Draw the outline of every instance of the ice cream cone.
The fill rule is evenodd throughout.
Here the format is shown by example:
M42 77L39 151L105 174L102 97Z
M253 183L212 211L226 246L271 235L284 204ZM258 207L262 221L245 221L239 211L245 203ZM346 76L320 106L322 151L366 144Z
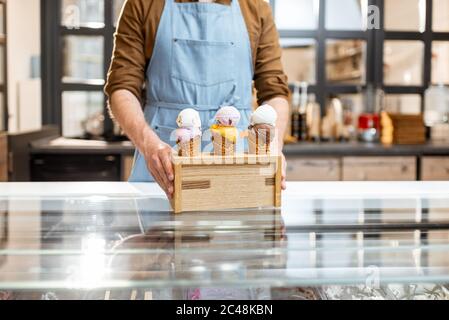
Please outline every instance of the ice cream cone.
M274 108L266 104L261 106L255 110L251 117L251 124L249 128L248 135L248 150L250 154L263 155L270 155L273 151L274 148L273 143L275 139L276 132L275 128L277 119L277 114Z
M178 142L178 155L181 157L196 157L200 155L201 151L201 136L198 136L186 142Z
M231 140L227 139L219 133L217 132L212 132L212 137L214 149L214 155L221 156L234 156L236 152L236 142Z
M273 140L271 136L271 131L267 131L261 132L253 129L249 130L248 137L248 145L250 154L261 155L267 155L271 154L272 145L271 145Z

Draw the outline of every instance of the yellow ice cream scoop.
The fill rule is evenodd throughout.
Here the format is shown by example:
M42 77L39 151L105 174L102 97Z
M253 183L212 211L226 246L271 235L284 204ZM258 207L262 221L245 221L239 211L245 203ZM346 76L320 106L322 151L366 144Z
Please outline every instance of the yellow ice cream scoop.
M212 133L216 133L228 140L235 143L237 139L238 134L238 130L236 127L230 126L224 126L217 124L211 125L211 129Z

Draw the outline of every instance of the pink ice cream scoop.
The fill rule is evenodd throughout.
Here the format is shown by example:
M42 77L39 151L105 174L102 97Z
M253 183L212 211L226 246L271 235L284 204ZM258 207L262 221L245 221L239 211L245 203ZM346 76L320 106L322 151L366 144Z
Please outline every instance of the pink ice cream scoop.
M179 128L175 130L176 141L181 142L181 143L188 142L193 139L194 139L199 136L201 136L201 131L199 128L193 127L191 128Z
M215 117L217 124L225 126L230 126L234 127L237 126L240 121L241 117L240 112L234 107L230 106L226 106L219 109Z

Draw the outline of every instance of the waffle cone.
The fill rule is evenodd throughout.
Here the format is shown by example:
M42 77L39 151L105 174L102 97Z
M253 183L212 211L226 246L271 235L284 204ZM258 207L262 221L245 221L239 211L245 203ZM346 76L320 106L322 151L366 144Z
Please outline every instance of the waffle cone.
M272 144L272 140L270 136L270 130L266 133L262 134L257 131L258 130L250 130L248 133L248 142L249 152L250 154L261 155L267 155L271 154Z
M196 157L200 155L201 151L201 137L199 136L193 139L192 139L188 142L178 142L178 156L183 157Z
M214 155L221 156L234 156L236 152L236 143L225 138L221 135L219 133L213 132L212 134L214 150Z

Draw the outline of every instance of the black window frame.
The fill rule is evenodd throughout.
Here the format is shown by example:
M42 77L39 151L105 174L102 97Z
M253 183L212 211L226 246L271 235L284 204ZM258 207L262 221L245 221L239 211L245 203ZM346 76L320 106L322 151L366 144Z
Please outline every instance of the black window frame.
M99 36L103 37L103 76L106 81L112 55L115 29L114 20L114 5L113 0L104 0L104 27L100 28L88 28L84 27L76 28L69 28L61 24L62 0L41 0L41 20L42 25L41 32L42 54L41 69L42 67L42 121L44 125L51 124L58 125L62 134L62 96L63 92L77 91L92 92L99 92L103 93L104 88L104 84L73 83L64 83L62 79L63 53L63 47L62 38L69 35L80 36ZM107 139L113 137L113 123L108 111L106 97L104 97L103 111L104 117L104 132L103 136Z
M367 84L378 84L379 80L377 79L375 55L376 39L376 30L330 30L326 29L326 0L319 0L318 21L317 29L313 30L279 30L280 39L297 38L303 38L312 39L316 41L315 66L316 79L315 83L309 86L309 93L315 94L316 100L321 107L321 114L324 115L329 95L335 94L356 94L366 88ZM366 42L365 80L365 84L336 84L328 83L326 71L326 46L328 40L361 40ZM276 8L275 5L276 0L270 0L274 17ZM377 0L368 0L368 5L377 5Z
M370 29L363 31L327 30L325 26L326 0L319 0L318 28L314 30L279 30L280 38L301 38L314 39L316 43L316 57L315 61L316 83L310 86L310 93L314 94L324 113L329 96L333 94L357 94L369 84L382 88L386 94L418 94L421 98L421 110L424 110L424 97L425 91L431 83L432 75L432 41L449 41L449 32L436 32L432 31L433 23L433 0L426 0L426 27L424 32L392 31L385 30L384 14L385 8L385 0L368 0L368 4L377 6L380 11L380 29ZM54 124L59 125L62 131L62 104L61 97L63 91L103 91L103 85L62 83L62 35L99 35L104 37L104 79L106 79L112 53L113 45L114 21L113 0L105 0L104 4L105 22L104 28L98 29L81 28L77 29L71 29L61 26L61 1L47 0L41 0L42 44L42 112L43 124ZM385 85L383 80L384 44L385 40L421 40L424 44L423 79L421 86L395 86ZM332 84L327 82L326 73L326 40L349 40L362 40L366 42L365 84ZM104 101L105 129L105 137L112 136L113 124L107 109L107 102L106 97ZM274 14L276 0L270 0Z
M279 30L280 38L301 38L316 39L316 83L310 87L310 92L316 94L316 99L324 113L329 95L334 94L354 94L359 93L361 89L365 89L367 84L371 84L384 90L385 94L418 94L421 98L421 112L423 112L425 103L424 96L425 92L431 83L432 75L432 41L449 41L449 32L433 32L433 0L426 0L426 23L424 32L402 31L393 31L385 30L385 0L368 0L368 5L374 5L379 8L380 18L380 28L363 31L349 31L327 30L325 26L326 0L319 0L318 28L314 30ZM326 40L333 40L356 39L365 40L367 44L366 71L366 85L359 85L341 84L335 85L327 83L326 74ZM385 85L384 80L384 42L390 40L421 40L424 44L423 78L420 86ZM269 0L275 14L275 0Z

